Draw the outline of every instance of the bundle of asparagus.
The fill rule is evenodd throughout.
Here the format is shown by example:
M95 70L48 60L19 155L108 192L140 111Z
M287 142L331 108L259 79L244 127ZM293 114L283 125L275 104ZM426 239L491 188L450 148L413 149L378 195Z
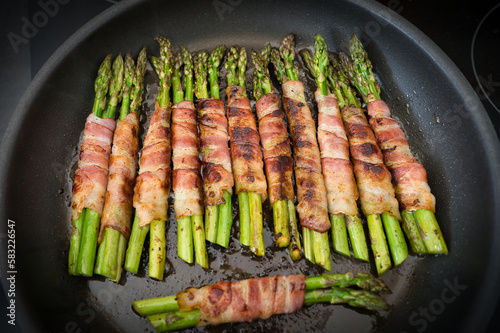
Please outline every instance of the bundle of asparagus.
M295 48L294 35L290 34L284 38L278 50L274 48L271 53L271 60L274 66L276 76L282 85L283 93L283 103L287 118L292 139L295 161L294 167L297 190L299 220L303 228L304 255L308 260L319 265L327 270L331 271L331 261L328 235L327 231L331 228L327 208L326 190L322 173L320 154L316 136L316 126L306 102L304 94L304 86L298 79L297 69L294 65Z
M308 277L300 275L265 277L234 282L221 281L215 284L197 289L191 288L174 295L136 301L132 303L134 310L141 316L146 317L157 332L174 331L194 327L198 327L245 321L249 322L256 319L266 319L275 314L292 313L301 309L304 305L309 306L316 303L347 304L351 306L380 311L389 309L388 304L378 293L391 293L382 281L368 274L346 274L332 274Z
M95 96L92 113L87 117L79 156L78 167L75 174L72 192L72 213L71 217L72 229L68 262L69 273L72 275L93 276L95 258L100 221L103 209L109 169L109 156L111 152L111 145L116 124L114 120L116 105L109 103L109 111L103 112L106 108L106 96L112 75L111 66L111 55L108 55L101 64L95 82ZM115 62L113 74L115 75L113 89L119 85L121 73L119 56Z
M427 182L427 173L422 164L418 162L411 152L405 135L396 121L390 115L390 110L386 104L380 97L380 86L372 71L372 66L367 54L358 38L353 34L350 43L351 63L345 54L341 54L341 63L351 83L358 91L367 105L370 126L373 130L384 157L384 162L391 173L397 197L402 211L403 223L403 228L413 251L417 253L448 254L448 250L439 226L434 214L435 210L435 199Z
M350 257L350 252L347 238L346 223L349 234L355 258L365 261L369 261L365 235L361 220L359 216L356 201L359 196L352 164L349 158L349 146L336 98L330 91L327 81L328 74L331 70L326 42L321 35L315 35L314 58L306 48L301 53L302 58L316 81L318 87L315 96L318 107L318 137L321 153L322 170L328 195L328 205L332 227L333 248L336 252Z
M250 246L251 251L259 256L263 256L265 252L263 229L262 202L267 198L267 184L263 169L262 153L255 118L252 112L249 99L246 97L245 80L247 57L245 47L240 50L235 46L229 50L226 63L227 75L227 86L226 93L228 97L227 114L229 125L230 145L235 186L235 191L238 196L240 224L240 241L243 245Z
M232 223L231 198L234 183L228 139L228 124L224 110L224 104L220 99L220 94L218 81L219 77L218 68L226 50L225 46L221 45L212 51L209 58L206 52L202 51L195 56L194 61L196 81L195 86L195 94L199 101L197 105L198 113L202 158L205 213L205 226L206 240L228 248ZM207 86L207 70L211 95L210 99Z
M151 61L160 79L160 90L157 97L155 110L150 120L148 131L141 152L139 171L134 190L133 205L136 211L125 259L125 269L135 274L137 273L143 247L146 236L150 234L149 268L148 275L159 280L163 279L166 256L165 225L167 218L168 199L170 191L170 181L171 171L170 167L171 157L170 126L171 112L169 90L170 90L172 71L171 67L172 53L172 48L169 40L159 35L158 40L160 47L160 58L152 57Z
M185 47L181 46L181 51L175 56L173 69L172 86L174 107L172 113L172 156L173 166L172 181L175 198L174 207L177 220L177 231L178 235L177 252L180 258L189 263L193 263L193 246L196 256L196 262L204 268L208 268L208 256L206 250L203 216L201 164L199 157L200 151L197 122L197 116L193 100L194 95L193 84L193 63L191 55ZM184 65L184 91L181 82L181 69Z
M139 117L143 86L143 81L146 65L146 50L144 47L139 54L136 68L134 70L134 63L129 51L126 56L124 75L125 84L121 95L123 99L119 118L114 134L112 150L110 158L108 183L99 238L99 246L95 270L96 274L102 275L115 282L119 282L121 276L127 241L129 237L133 215L133 189L135 181L139 147ZM112 93L109 104L115 107L123 80L122 76L115 75L116 79L111 81L110 93ZM123 70L123 60L116 69Z
M279 96L274 93L269 73L268 66L270 59L271 47L269 43L259 55L252 50L252 58L254 65L253 91L256 101L256 111L259 123L259 132L263 148L263 154L268 185L270 202L273 208L273 216L276 245L283 247L288 246L292 260L299 260L301 256L301 245L298 231L294 201L295 196L292 182L293 172L293 161L289 136L283 118L285 117L279 107Z

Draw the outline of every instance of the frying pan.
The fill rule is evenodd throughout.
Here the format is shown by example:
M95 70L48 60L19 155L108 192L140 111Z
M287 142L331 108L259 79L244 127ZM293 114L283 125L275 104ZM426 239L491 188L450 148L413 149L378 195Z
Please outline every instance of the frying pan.
M359 35L370 55L376 73L382 84L383 95L407 134L413 151L428 171L430 185L437 199L437 216L450 251L448 256L411 256L405 262L382 277L394 293L386 297L392 307L390 311L375 313L342 306L316 305L294 314L246 323L208 328L208 331L247 332L262 331L304 332L349 331L406 332L441 331L480 331L486 327L499 296L500 211L500 145L484 109L464 77L441 50L408 22L375 2L359 1L292 1L284 2L228 0L198 2L186 1L178 2L152 0L137 2L123 1L95 18L70 38L44 65L24 95L5 134L0 153L0 210L2 221L14 221L16 247L15 276L16 323L26 332L134 332L151 330L146 321L133 313L130 305L133 300L175 293L187 287L204 285L223 279L237 280L254 276L300 273L311 275L321 273L320 269L303 260L294 264L288 258L288 252L273 247L270 225L265 226L266 257L256 259L233 238L228 250L209 245L210 270L188 265L176 258L176 224L167 223L167 273L164 281L153 281L145 276L145 259L138 275L124 274L119 286L97 276L90 279L68 276L67 268L70 228L71 175L75 165L79 139L93 100L93 83L98 66L106 54L130 51L136 56L142 46L147 46L150 55L158 52L154 38L160 34L169 38L176 47L182 44L192 51L210 50L220 44L245 46L259 50L268 42L276 46L287 33L296 33L297 49L312 47L314 33L322 33L332 51L347 51L347 42L354 31ZM360 263L332 254L333 272L373 272L373 264ZM146 76L144 114L152 113L156 78L150 67ZM310 106L314 109L312 94L314 85L302 69L300 78L306 85ZM7 273L7 245L4 236L1 251L2 272ZM7 223L1 223L1 235L7 235ZM2 274L2 287L9 290L6 276ZM269 206L264 206L266 221L270 221Z

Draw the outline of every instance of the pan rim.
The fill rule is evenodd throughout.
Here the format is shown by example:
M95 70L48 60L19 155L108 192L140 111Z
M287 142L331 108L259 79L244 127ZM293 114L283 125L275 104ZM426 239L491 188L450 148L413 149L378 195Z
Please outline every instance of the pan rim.
M451 60L433 41L405 19L382 5L372 0L344 0L370 12L391 24L417 43L422 51L427 53L449 76L458 92L465 96L474 96L471 100L472 106L477 112L469 115L480 131L486 151L485 153L491 173L490 178L493 188L495 206L493 214L494 221L499 221L494 227L493 243L492 252L500 252L500 142L483 105L464 76ZM0 145L0 200L0 210L5 221L7 221L5 214L5 190L9 173L11 167L10 162L22 126L36 97L54 70L63 59L89 36L95 33L103 25L122 13L132 8L154 0L128 1L121 2L109 8L98 15L69 37L51 56L35 76L22 96L8 124ZM480 327L484 330L489 321L484 321L486 315L490 320L500 295L500 286L495 283L500 276L500 260L492 256L489 260L489 265L479 293L476 297L482 299L482 303L470 310L470 316L466 326L462 329L466 331ZM6 268L5 249L1 248L0 264ZM3 278L1 283L4 294L6 289L6 282ZM3 223L1 232L5 231L6 227Z

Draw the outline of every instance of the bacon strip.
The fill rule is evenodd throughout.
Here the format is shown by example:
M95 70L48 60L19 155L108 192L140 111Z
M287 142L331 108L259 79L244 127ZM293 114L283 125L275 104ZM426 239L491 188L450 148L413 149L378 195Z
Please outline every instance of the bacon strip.
M200 154L196 111L193 102L189 101L183 101L174 106L172 113L172 150L173 172L172 177L173 189L175 196L174 207L177 220L178 219L189 216L198 215L203 215L202 192L201 163L199 157Z
M139 226L147 225L154 220L167 220L168 197L170 193L171 159L171 131L170 127L171 111L171 107L166 107L160 108L157 102L155 111L150 120L148 132L144 141L143 148L141 152L139 173L134 190L133 205L136 210L136 215L139 221Z
M293 166L293 161L291 153L290 141L286 126L283 119L284 115L279 108L279 98L277 94L269 93L259 99L256 103L256 110L259 122L259 133L263 148L263 154L268 185L269 198L272 206L277 200L293 200L295 195L292 182Z
M345 214L351 216L357 215L358 211L356 201L359 195L353 171L353 166L350 160L349 151L349 146L337 101L335 96L323 96L319 88L315 93L315 98L318 105L318 139L321 155L322 170L327 190L327 197L329 213L334 214Z
M121 232L127 240L130 235L132 218L134 213L132 204L133 198L133 191L137 168L139 145L138 132L139 134L139 117L136 111L127 115L124 120L118 120L114 134L112 150L110 158L108 182L103 212L99 237L100 242L104 228L112 228Z
M367 108L370 118L369 122L376 136L377 142L381 149L384 157L385 164L392 174L392 181L395 187L396 196L400 204L401 210L406 211L411 211L421 209L425 209L435 212L435 198L431 191L427 181L427 174L423 165L419 163L410 151L409 144L404 133L399 125L390 115L390 111L386 103L381 100L375 100L368 103Z
M326 190L322 174L320 154L316 137L316 126L304 96L304 87L300 81L288 81L282 85L283 89L283 102L286 114L288 119L290 132L292 139L295 158L295 172L298 202L297 209L300 221L302 226L318 232L323 233L329 230L331 226L328 216L327 205Z
M303 306L305 294L305 276L301 275L255 278L234 282L222 281L212 285L199 288L190 288L177 294L177 301L180 311L189 311L195 309L201 309L201 314L197 324L198 327L245 321L249 322L256 319L267 319L272 315L290 313L300 310Z
M72 192L72 211L71 222L77 219L84 208L89 208L97 212L101 215L103 210L105 195L108 179L109 157L111 150L111 145L116 124L115 119L110 119L100 118L91 113L86 120L82 143L80 149L78 168L75 174Z
M223 101L216 99L201 99L198 103L199 122L203 171L204 193L204 202L205 206L210 206L219 205L225 203L223 196L223 190L227 190L231 194L234 183L231 162L230 150L228 142L229 138L228 133L228 123L225 114Z
M349 140L351 156L354 166L354 171L357 181L362 209L365 215L388 213L399 220L401 220L401 216L398 207L398 202L395 197L394 189L391 183L391 174L385 166L383 162L382 153L377 145L375 137L370 127L362 109L353 106L342 109L342 115Z
M230 140L230 144L236 195L243 191L260 194L263 202L267 197L267 186L266 179L264 175L262 153L260 145L260 141L255 118L252 112L249 99L243 96L245 89L234 85L226 89L228 100L227 113L228 117Z

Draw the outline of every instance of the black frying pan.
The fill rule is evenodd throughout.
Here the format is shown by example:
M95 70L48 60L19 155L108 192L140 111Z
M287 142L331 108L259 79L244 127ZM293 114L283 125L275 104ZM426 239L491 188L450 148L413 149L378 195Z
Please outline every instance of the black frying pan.
M269 42L276 46L287 33L296 33L297 48L312 47L314 33L321 33L333 51L346 50L346 42L355 30L367 48L382 86L383 94L408 136L412 149L427 168L430 185L437 199L437 216L451 253L445 257L410 257L405 263L382 277L394 292L386 298L393 305L390 311L378 314L340 306L317 305L295 314L247 324L225 325L207 330L214 331L284 331L288 332L343 331L479 331L486 326L498 298L500 235L499 229L500 145L485 111L461 73L433 43L403 19L376 3L361 1L328 1L318 2L294 1L285 3L232 0L191 2L151 1L137 3L123 2L98 16L72 37L52 56L33 81L18 107L2 143L0 154L0 209L2 221L15 220L16 248L16 322L25 332L110 331L136 332L150 330L147 322L133 313L130 305L133 300L174 293L189 286L199 286L227 278L235 280L255 276L296 273L317 274L322 271L303 260L296 264L290 262L287 251L273 248L270 228L266 229L267 256L257 260L234 239L228 251L210 246L211 269L207 271L185 264L176 258L175 225L168 225L167 272L165 281L157 282L144 277L144 270L137 276L125 274L119 286L98 277L90 279L69 276L66 271L70 229L70 173L75 161L79 138L93 99L93 82L99 64L106 54L131 51L136 55L145 44L150 54L157 54L156 35L163 34L177 47L182 44L191 50L212 49L221 43L259 49ZM333 272L374 272L371 265L356 262L333 255ZM145 110L151 112L156 76L148 71ZM2 241L2 273L7 271L7 245ZM301 75L309 90L308 99L312 107L313 82ZM0 232L7 233L6 223L2 223ZM1 280L5 290L7 281L3 273Z

